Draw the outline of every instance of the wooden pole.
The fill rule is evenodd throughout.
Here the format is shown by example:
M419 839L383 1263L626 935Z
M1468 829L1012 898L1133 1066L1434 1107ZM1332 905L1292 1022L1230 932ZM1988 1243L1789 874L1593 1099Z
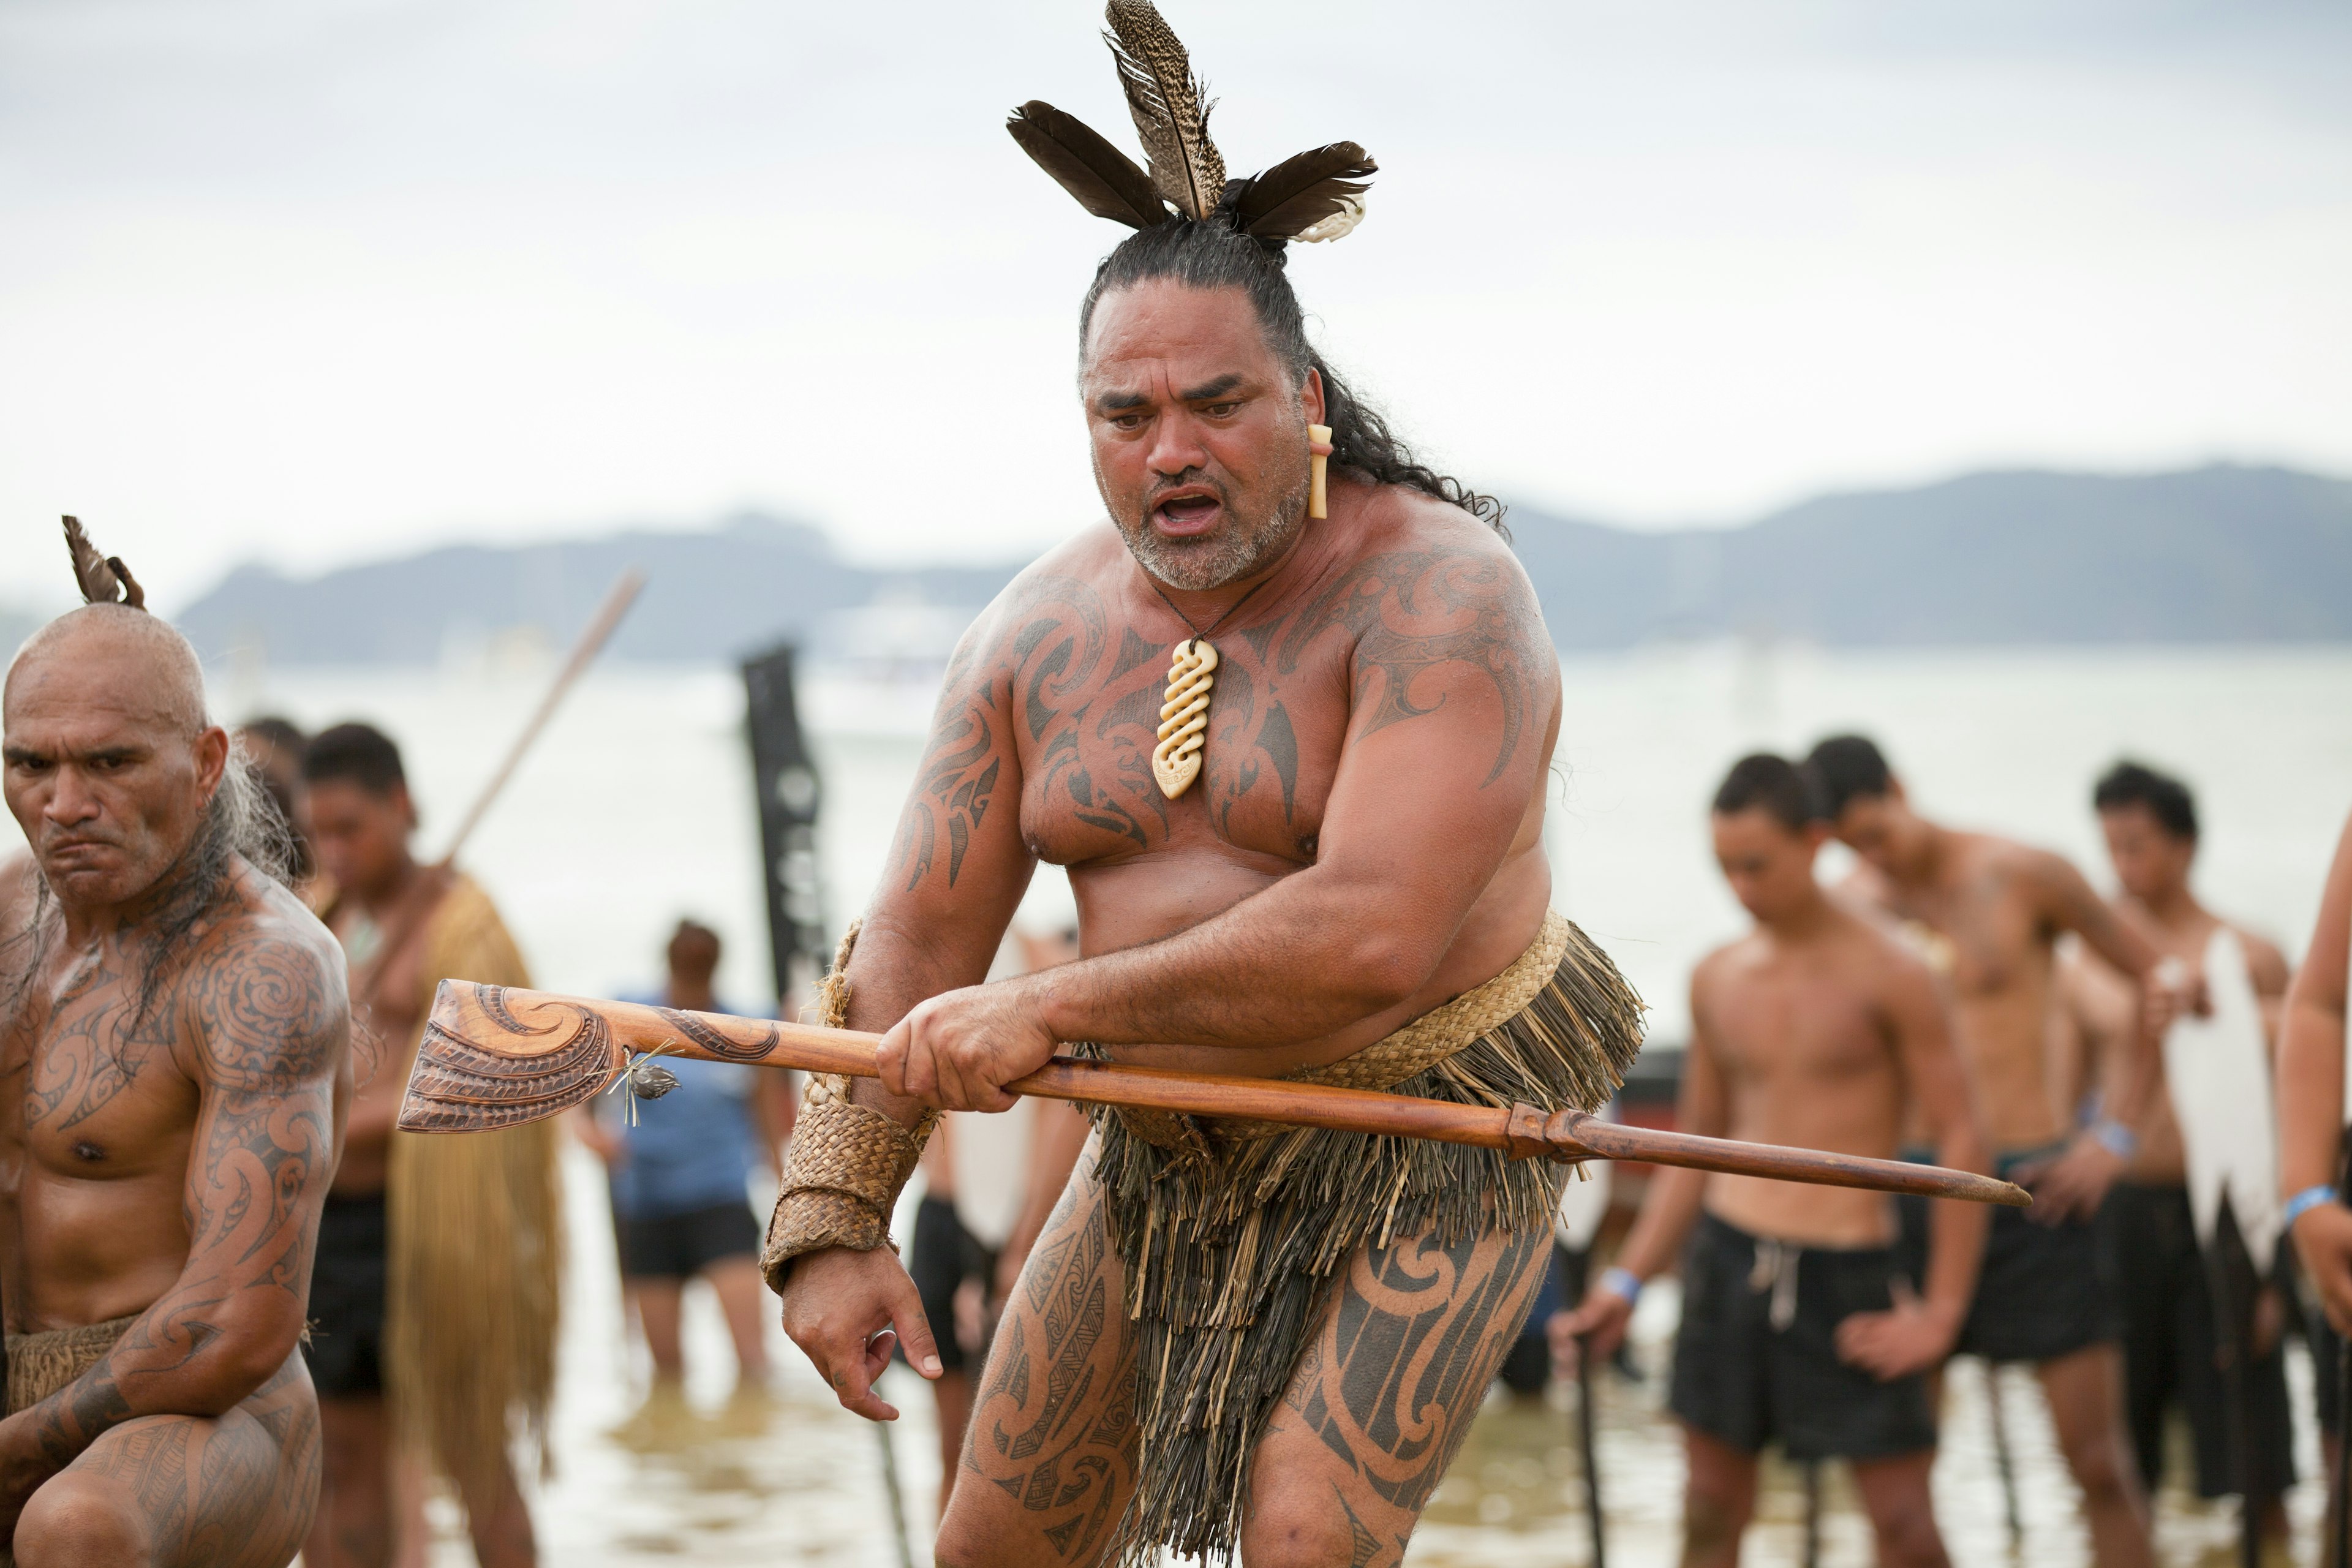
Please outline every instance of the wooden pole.
M871 1422L880 1444L881 1470L887 1503L894 1526L892 1533L899 1568L916 1568L906 1518L906 1509L893 1436L893 1423L886 1421Z
M514 742L497 773L479 793L446 847L441 863L449 864L473 832L556 711L562 701L600 652L646 584L646 574L632 566L619 575L593 618L581 635L539 706Z
M2013 1454L2006 1422L2000 1389L2000 1363L1988 1359L1982 1362L1990 1441L1998 1480L2001 1490L2010 1551L2013 1561L2021 1555L2023 1542L2022 1518Z
M2231 1247L2242 1248L2225 1193L2221 1215L2230 1223L2217 1223L2213 1238L2200 1249L2215 1322L2216 1347L2227 1357L2222 1366L2225 1441L2241 1499L2240 1560L2242 1568L2261 1568L2260 1526L2262 1500L2257 1498L2250 1402L2250 1363L2252 1348L2251 1293L2238 1289Z
M1803 1519L1801 1560L1804 1568L1819 1568L1822 1518L1822 1461L1809 1460L1802 1463L1801 1471L1804 1513Z
M441 982L396 1123L409 1131L475 1131L556 1115L608 1089L635 1055L656 1052L695 1058L866 1077L877 1076L876 1035L813 1025L735 1017L448 980ZM1059 1058L1007 1087L1012 1092L1051 1099L1431 1140L1497 1150L1516 1158L1621 1159L1809 1183L2027 1206L2032 1195L2011 1183L1940 1167L1696 1136L1612 1123L1575 1110L1547 1114L1532 1106L1483 1107L1277 1079L1230 1078Z
M646 584L646 574L632 566L617 579L491 779L477 795L438 860L425 869L418 886L387 926L374 955L352 980L351 994L353 1013L362 1013L373 1003L385 976L421 931L452 876L457 856L502 791L564 698L596 657Z

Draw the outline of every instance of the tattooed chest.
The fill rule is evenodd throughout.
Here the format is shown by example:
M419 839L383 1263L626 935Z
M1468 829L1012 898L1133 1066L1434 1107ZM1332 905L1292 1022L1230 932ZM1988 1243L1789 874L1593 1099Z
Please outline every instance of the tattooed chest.
M1311 677L1273 675L1244 637L1226 638L1210 701L1201 773L1178 797L1168 799L1152 774L1151 758L1161 718L1169 649L1129 635L1133 643L1117 673L1091 689L1024 713L1021 831L1033 851L1050 863L1075 864L1114 858L1189 842L1227 846L1306 864L1312 861L1347 721L1344 696Z
M32 1012L9 1043L9 1087L16 1129L36 1163L58 1173L100 1178L142 1169L156 1149L186 1131L195 1112L195 1089L172 1058L168 1025L137 1021L131 998L104 989L94 994L72 995ZM169 1018L167 999L150 1009Z

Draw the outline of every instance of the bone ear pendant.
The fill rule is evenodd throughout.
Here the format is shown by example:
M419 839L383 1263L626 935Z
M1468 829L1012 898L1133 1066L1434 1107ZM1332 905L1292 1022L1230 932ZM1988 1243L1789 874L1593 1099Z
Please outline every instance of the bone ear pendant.
M1173 652L1152 759L1152 774L1166 797L1175 799L1188 789L1200 773L1208 710L1219 658L1213 647L1196 636L1178 644Z

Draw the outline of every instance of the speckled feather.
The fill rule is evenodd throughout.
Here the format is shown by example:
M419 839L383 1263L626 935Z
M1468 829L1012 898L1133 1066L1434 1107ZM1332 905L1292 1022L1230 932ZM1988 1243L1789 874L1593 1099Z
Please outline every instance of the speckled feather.
M1206 98L1205 86L1192 74L1186 50L1150 0L1109 0L1105 16L1112 31L1107 35L1156 189L1184 216L1204 220L1216 206L1225 185L1224 164L1208 132L1207 119L1213 103Z

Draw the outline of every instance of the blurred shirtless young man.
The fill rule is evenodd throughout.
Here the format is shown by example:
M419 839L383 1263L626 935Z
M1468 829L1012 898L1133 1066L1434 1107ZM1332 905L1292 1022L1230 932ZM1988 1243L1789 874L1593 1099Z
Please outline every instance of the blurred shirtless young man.
M2168 1411L2177 1405L2189 1423L2197 1493L2208 1500L2241 1492L2242 1479L2230 1430L2236 1422L2220 1358L2241 1330L2235 1323L2225 1337L2217 1326L2210 1269L2216 1260L2200 1243L2189 1196L2188 1148L2162 1055L2149 1063L2157 1078L2136 1126L2138 1148L2110 1192L2101 1216L2112 1258L2122 1327L2127 1417L2144 1484L2152 1494L2163 1471ZM2093 800L2120 889L2116 911L2185 970L2205 969L2216 936L2225 931L2239 952L2228 983L2249 987L2265 1035L2273 1034L2290 979L2287 961L2273 943L2212 913L2195 895L2190 880L2200 837L2195 799L2184 783L2135 762L2112 767L2095 785ZM2247 1362L2245 1397L2252 1491L2265 1537L2283 1541L2287 1526L2283 1493L2293 1481L2292 1423L2283 1348L2284 1304L2274 1287L2251 1275L2252 1261L2241 1247L2218 1260L2233 1271L2233 1297L2252 1302L2256 1354ZM2136 1053L2136 987L2095 956L2076 955L2061 973L2068 1021L2094 1047L2100 1076L2109 1083L2129 1069ZM2233 1082L2247 1115L2267 1119L2273 1112L2270 1078L2259 1070Z
M277 1568L294 1557L318 1497L320 1454L317 1403L299 1350L316 1230L351 1090L343 964L330 935L268 870L267 806L205 710L198 661L176 631L140 609L100 602L53 621L25 646L7 673L1 745L7 805L33 848L32 863L0 867L0 1279L5 1279L11 1412L0 1426L0 1558L31 1568L197 1563Z
M1873 742L1851 734L1822 741L1809 758L1838 837L1862 858L1852 889L1929 933L1938 962L1948 964L1958 1044L1994 1154L1997 1173L2033 1188L2031 1210L2005 1209L1992 1217L1974 1304L1956 1348L1990 1360L2033 1362L2070 1468L2082 1489L2095 1558L2103 1568L2139 1568L2152 1562L2147 1508L2126 1426L2116 1315L2100 1273L2092 1218L2137 1145L2131 1129L2155 1083L2156 1045L2179 1002L2157 975L2162 954L2112 910L2063 858L1989 835L1957 831L1921 818ZM2056 941L2068 930L2141 989L2131 1054L2099 1121L2079 1131L2051 1091Z
M1309 347L1274 235L1161 213L1105 261L1081 314L1079 393L1108 521L1030 567L977 621L954 658L897 847L827 1012L886 1036L883 1084L818 1081L803 1110L767 1255L788 1331L855 1412L894 1415L871 1387L897 1328L919 1369L938 1376L934 1331L882 1229L897 1184L858 1176L876 1158L910 1170L929 1108L1003 1110L1003 1088L1069 1042L1100 1044L1120 1061L1267 1077L1348 1065L1348 1081L1469 1100L1494 1094L1551 1106L1604 1099L1633 1047L1636 1006L1604 959L1554 914L1539 829L1559 706L1559 664L1525 574L1470 496L1412 461ZM1104 1118L1019 1280L992 1345L936 1553L942 1565L1079 1563L1238 1549L1250 1564L1394 1564L1517 1331L1547 1265L1557 1173L1475 1150L1171 1118ZM1069 868L1085 957L1027 977L979 984L1038 860ZM1199 634L1219 656L1198 778L1164 790L1152 768L1173 648ZM1328 517L1309 520L1311 424L1332 428Z
M1758 1453L1776 1440L1793 1459L1847 1458L1876 1537L1877 1561L1893 1568L1940 1568L1948 1563L1928 1490L1937 1433L1925 1375L1951 1351L1970 1302L1987 1217L1979 1205L1934 1204L1925 1281L1911 1279L1893 1203L1879 1194L1661 1168L1616 1264L1554 1328L1556 1342L1584 1338L1584 1352L1607 1357L1622 1341L1640 1287L1688 1247L1670 1403L1686 1435L1684 1568L1729 1568L1755 1503ZM1736 764L1716 796L1711 824L1717 861L1757 929L1705 958L1692 975L1690 1044L1683 1069L1676 1127L1686 1132L1892 1158L1913 1109L1934 1137L1939 1164L1981 1171L1988 1163L1934 975L1895 939L1830 899L1813 879L1814 856L1826 837L1807 780L1784 758L1757 754Z

